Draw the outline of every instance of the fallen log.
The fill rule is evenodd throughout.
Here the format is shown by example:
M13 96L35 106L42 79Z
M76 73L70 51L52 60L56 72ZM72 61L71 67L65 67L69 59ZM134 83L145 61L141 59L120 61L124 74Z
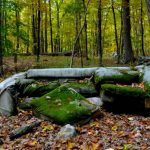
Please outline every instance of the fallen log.
M14 85L15 85L17 79L24 79L26 76L26 72L22 72L24 73L19 73L12 76L8 78L2 82L0 84L0 94L6 89L11 86Z
M42 122L35 122L29 125L25 125L19 128L18 128L11 132L9 138L10 136L10 140L14 140L14 139L26 134L32 131L34 127L38 127L41 123Z
M142 88L126 86L110 84L103 84L101 87L101 98L103 102L105 108L107 108L107 109L119 112L131 112L144 113L146 112L145 105L145 100L148 99L149 99L149 94Z
M44 78L42 77L47 78L45 77L51 78L49 77L54 78L80 78L91 77L97 69L98 68L59 68L55 69L57 68L53 68L51 69L32 69L28 71L27 72L27 78Z

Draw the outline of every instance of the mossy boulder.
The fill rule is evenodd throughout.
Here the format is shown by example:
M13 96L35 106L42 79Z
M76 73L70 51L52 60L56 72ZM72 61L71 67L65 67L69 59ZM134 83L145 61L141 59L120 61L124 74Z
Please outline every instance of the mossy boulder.
M97 86L98 90L100 89L100 85L106 83L115 83L130 84L136 82L140 82L140 76L138 71L133 70L129 69L131 70L123 69L122 67L122 71L120 67L120 69L114 68L106 68L102 67L96 71L94 77L94 81Z
M97 109L95 105L91 104L89 101L74 90L70 88L68 88L64 86L61 86L56 89L37 99L32 100L30 103L36 115L40 115L44 116L50 120L51 120L60 124L65 124L69 123L71 124L81 122L79 121L87 119L91 116L92 112L96 110Z
M117 109L117 111L121 110L122 111L131 111L129 110L137 111L143 109L144 111L145 107L145 99L149 98L150 96L144 89L140 88L124 86L109 84L103 84L101 87L101 97L104 104L104 105L112 108Z
M38 97L42 96L47 93L48 93L61 85L60 84L58 81L53 81L45 85L44 84L39 82L33 83L29 85L24 89L23 94L24 96L33 97Z
M86 82L72 82L64 84L63 85L63 86L74 89L74 90L82 95L82 96L87 97L93 97L98 96L98 93L95 88L93 83L89 81L84 81Z

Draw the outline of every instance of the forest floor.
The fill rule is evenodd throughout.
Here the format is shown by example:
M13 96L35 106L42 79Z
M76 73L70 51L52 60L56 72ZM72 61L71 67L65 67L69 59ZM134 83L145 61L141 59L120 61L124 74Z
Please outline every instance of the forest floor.
M35 121L39 120L32 115L32 111L21 111L20 109L18 115L9 117L0 117L0 139L2 139L4 143L0 146L0 150L70 150L68 149L81 150L150 150L150 117L145 117L140 115L126 114L115 114L111 112L108 112L102 109L102 115L97 118L93 118L90 122L85 125L81 126L75 126L77 133L76 137L72 138L68 140L58 140L57 136L61 126L53 123L52 122L42 121L40 126L35 128L32 132L11 141L9 137L11 131L25 124L29 124ZM68 56L67 58L61 57L52 57L42 56L40 63L36 63L35 58L29 56L27 57L20 57L17 64L17 68L15 70L15 65L13 65L13 58L5 58L4 64L6 76L5 74L4 78L16 72L25 71L31 68L44 68L69 67L70 59ZM94 61L90 60L90 61L84 63L84 67L98 67L98 60ZM107 59L103 61L105 66L117 66L114 62ZM80 60L75 57L75 67L80 67Z
M42 121L41 125L35 128L32 132L22 136L19 138L12 140L9 139L10 132L15 129L23 125L24 124L28 124L39 119L33 117L31 111L21 111L17 116L7 117L0 117L0 138L2 138L4 143L1 147L1 150L5 149L10 150L67 150L71 149L76 150L150 150L150 117L146 117L135 115L119 114L115 114L102 110L102 116L94 119L85 125L81 126L75 126L77 133L76 137L66 140L65 139L59 140L57 138L58 133L61 127L62 126L46 121Z

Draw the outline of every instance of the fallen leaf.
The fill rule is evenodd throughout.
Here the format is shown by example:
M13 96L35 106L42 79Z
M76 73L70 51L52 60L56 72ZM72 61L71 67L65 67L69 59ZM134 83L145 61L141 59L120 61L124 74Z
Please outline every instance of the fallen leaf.
M75 147L75 143L69 142L68 143L67 148L70 149L74 148Z
M51 125L45 125L47 126L42 126L43 129L42 130L43 132L47 131L54 130L54 127Z
M99 144L97 143L92 143L92 150L98 150Z
M36 140L30 140L32 141L28 141L25 145L27 146L31 146L32 147L36 146L37 142Z
M112 127L112 131L116 131L118 128L116 125Z

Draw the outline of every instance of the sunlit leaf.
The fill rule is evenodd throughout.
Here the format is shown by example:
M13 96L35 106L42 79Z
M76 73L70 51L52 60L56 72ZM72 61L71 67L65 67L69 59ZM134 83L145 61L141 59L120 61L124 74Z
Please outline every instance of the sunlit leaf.
M69 150L70 149L71 149L75 147L75 143L70 142L69 141L67 146Z

